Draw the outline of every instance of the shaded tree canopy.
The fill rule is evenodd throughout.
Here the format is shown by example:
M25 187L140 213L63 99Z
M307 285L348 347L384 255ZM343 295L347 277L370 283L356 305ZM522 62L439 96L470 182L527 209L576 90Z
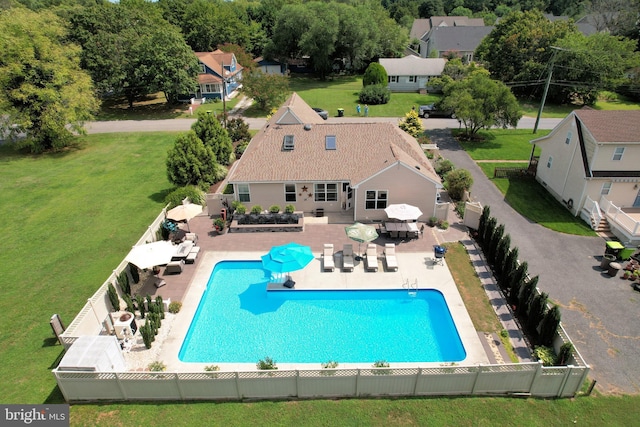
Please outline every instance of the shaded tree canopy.
M170 182L178 186L183 187L189 185L194 185L200 188L206 188L216 181L216 166L215 155L210 147L205 145L198 137L194 131L189 131L188 133L180 135L176 140L173 147L169 150L166 163L167 167L167 175Z
M89 71L97 88L100 93L125 96L131 107L135 100L143 96L160 90L166 93L168 101L175 99L179 93L191 93L197 84L198 60L185 42L178 28L167 23L160 15L161 10L157 5L133 0L119 3L105 3L91 7L75 9L70 17L72 39L83 46L82 66Z
M491 79L488 72L483 69L478 69L461 80L452 80L443 87L444 96L441 102L441 108L454 111L458 119L465 128L466 135L471 136L481 129L497 126L504 127L515 127L522 116L517 100L508 87L498 81Z
M0 133L5 133L21 147L25 147L35 153L51 150L59 150L71 144L73 139L73 132L84 133L83 122L92 118L92 113L97 110L99 104L94 95L90 76L80 68L80 47L69 42L67 32L61 20L49 11L33 12L23 8L12 8L0 13Z
M278 106L284 101L289 94L289 77L276 74L265 74L258 70L254 70L243 74L242 82L243 86L242 91L256 102L261 110L265 111Z

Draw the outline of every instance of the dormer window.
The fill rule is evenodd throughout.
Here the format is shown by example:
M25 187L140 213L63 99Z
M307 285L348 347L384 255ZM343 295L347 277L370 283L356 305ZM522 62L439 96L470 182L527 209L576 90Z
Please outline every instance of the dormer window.
M294 149L294 135L285 135L283 139L283 150L290 151Z
M200 69L200 73L202 74L206 73L206 68L204 64L203 63L199 63Z

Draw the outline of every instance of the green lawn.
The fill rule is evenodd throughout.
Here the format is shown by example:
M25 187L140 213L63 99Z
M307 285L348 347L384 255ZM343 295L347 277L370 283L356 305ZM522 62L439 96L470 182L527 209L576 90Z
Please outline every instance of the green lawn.
M482 137L483 141L460 141L460 144L473 160L521 160L528 161L533 147L530 141L548 134L551 130L540 130L534 135L530 129L493 129L489 131L479 131L478 135ZM453 131L454 136L460 133L459 129ZM537 146L535 155L539 155L540 150Z
M161 209L164 196L170 189L164 166L166 154L176 135L171 133L93 135L83 138L81 147L63 154L32 156L16 154L5 146L0 146L0 213L5 220L0 227L6 241L0 254L3 297L1 302L0 373L3 380L3 403L62 403L62 397L50 372L62 354L61 346L54 341L48 322L51 315L58 312L67 325L121 260ZM620 426L633 425L640 398L636 396L612 397L594 396L559 400L491 398L362 399L244 403L151 403L74 405L71 410L72 425L185 425L464 425L544 425L571 424Z
M483 141L459 141L471 158L477 161L479 166L505 196L506 201L518 212L529 219L549 229L568 234L591 236L595 236L595 232L580 219L573 216L538 183L534 180L494 178L494 171L496 167L526 167L531 153L532 146L529 142L533 137L531 130L505 129L492 129L488 131L480 131L479 135L483 137ZM548 134L549 130L539 130L535 138ZM455 136L460 132L456 130L452 132ZM537 146L535 155L539 155L539 150Z

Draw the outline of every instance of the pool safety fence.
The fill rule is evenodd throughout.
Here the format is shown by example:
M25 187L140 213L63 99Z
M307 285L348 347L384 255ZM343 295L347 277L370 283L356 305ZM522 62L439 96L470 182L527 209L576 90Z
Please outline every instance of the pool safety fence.
M438 367L430 368L379 368L357 369L280 370L240 372L65 372L57 370L53 371L66 402L98 401L179 400L217 400L323 398L346 397L477 395L507 396L520 395L540 397L575 397L587 377L590 368L573 366L545 367L540 363Z

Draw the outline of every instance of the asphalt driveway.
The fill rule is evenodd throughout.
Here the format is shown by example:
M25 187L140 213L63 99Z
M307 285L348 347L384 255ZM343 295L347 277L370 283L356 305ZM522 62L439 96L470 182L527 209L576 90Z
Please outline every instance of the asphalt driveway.
M580 353L592 369L590 377L597 380L597 389L604 393L621 393L634 394L640 392L640 294L630 288L630 281L602 274L599 265L606 246L602 237L581 237L554 232L528 220L519 214L506 203L503 196L452 137L449 129L432 129L428 131L433 143L438 144L442 156L452 161L457 167L469 170L475 180L470 194L474 200L490 207L492 216L505 226L506 233L511 235L512 246L518 246L521 261L528 261L530 275L539 275L538 287L549 294L549 300L561 306L562 324Z

